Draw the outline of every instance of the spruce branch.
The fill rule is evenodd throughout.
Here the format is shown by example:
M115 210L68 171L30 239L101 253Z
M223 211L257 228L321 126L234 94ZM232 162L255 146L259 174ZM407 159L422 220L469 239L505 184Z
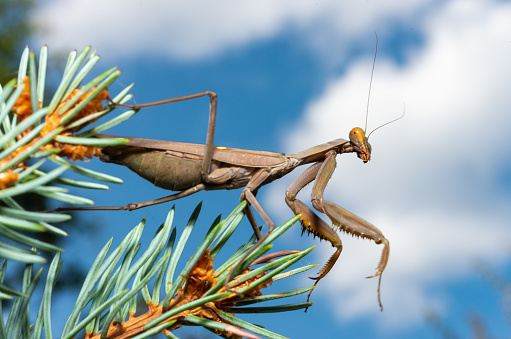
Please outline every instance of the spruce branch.
M276 229L266 241L244 260L239 273L226 282L227 271L257 243L254 235L215 270L213 260L231 237L243 218L247 202L243 201L223 222L217 218L200 245L181 271L176 274L176 268L197 221L202 204L197 206L178 240L176 228L172 226L174 211L173 207L163 224L156 231L146 249L142 252L140 240L145 227L145 219L129 232L116 248L112 248L113 239L107 242L94 261L85 279L60 338L73 338L85 330L85 338L145 338L163 331L170 338L175 337L174 331L183 326L201 326L223 337L236 338L286 338L280 335L241 319L232 314L285 312L309 308L314 303L306 302L260 307L244 307L256 303L287 298L309 292L313 287L263 295L263 289L272 288L274 282L305 271L317 265L310 265L286 271L291 266L310 252L313 248L303 251L291 250L265 254L271 249L273 241L290 228L299 218L295 217ZM5 310L0 300L0 311L8 313L8 317L0 323L0 337L9 338L19 336L30 338L41 338L43 331L46 338L52 338L51 301L54 285L63 266L58 251L49 268L43 293L34 326L29 317L31 296L40 278L42 269L34 273L34 263L27 263L24 270L21 291L9 290L7 294L16 296L9 310ZM148 308L140 312L137 301L141 296ZM2 283L7 269L7 260L0 270L0 283ZM226 291L226 283L231 291Z
M127 234L118 247L112 249L112 238L99 252L86 277L60 338L74 338L85 329L85 338L143 338L163 331L171 338L172 332L183 326L201 326L223 337L270 338L285 338L279 335L241 319L231 314L288 312L309 307L314 303L308 302L262 307L243 307L255 303L286 298L309 292L314 287L263 295L262 290L272 288L275 282L316 266L312 265L284 272L288 268L309 253L313 248L302 251L285 251L262 255L272 247L272 242L292 226L299 219L295 217L275 230L276 234L244 261L242 271L227 283L231 292L225 289L225 277L230 265L221 264L215 271L211 248L223 247L226 238L230 238L243 217L244 201L228 217L211 228L201 244L178 275L175 269L197 220L202 204L196 207L180 237L176 242L177 230L172 226L174 207L169 213L165 222L156 232L150 243L143 252L140 241L145 225L144 219ZM51 313L51 301L53 288L63 265L58 251L50 265L41 302L38 306L37 318L33 326L29 316L30 298L40 278L42 268L34 274L34 264L26 263L24 271L21 291L8 291L17 295L9 310L5 310L0 300L0 311L8 313L8 317L0 322L0 336L4 338L14 338L18 336L30 338L41 338L43 331L46 338L52 338ZM226 262L235 262L255 245L255 238L251 237L242 247L242 251L237 250ZM139 312L137 301L141 296L148 308ZM5 276L7 261L0 270L0 284ZM159 298L162 291L166 297Z
M225 237L230 237L242 219L246 202L242 202L225 220L216 224L207 234L203 242L179 274L175 274L176 264L180 259L184 247L196 223L201 204L194 211L182 234L176 242L176 230L172 226L174 207L169 213L165 222L156 232L153 239L144 252L136 254L141 250L139 240L145 225L144 219L127 235L118 247L112 250L110 240L98 255L90 270L78 296L75 307L68 319L61 338L73 338L85 328L85 338L143 338L160 332L169 333L183 326L202 326L224 337L271 338L284 338L267 330L234 317L227 313L245 313L282 312L306 308L314 304L305 302L294 304L253 308L247 308L242 306L265 301L286 298L311 291L312 287L264 296L260 290L270 287L273 282L314 267L316 265L281 273L310 252L312 248L302 251L285 251L282 258L278 253L256 262L271 247L271 243L297 221L296 217L275 230L277 235L268 240L254 256L249 256L242 265L243 270L228 282L229 288L237 293L226 291L224 281L228 267L220 264L223 269L213 270L213 259L211 248L225 244ZM255 239L251 238L243 247L243 251L237 251L226 262L234 262L255 245ZM136 297L143 296L147 310L137 313ZM255 262L260 267L255 269L247 268ZM166 294L165 298L159 298L163 289ZM224 244L218 245L221 238Z
M83 129L116 109L115 103L123 103L130 99L130 85L112 99L107 88L120 75L120 71L112 68L85 83L85 79L100 59L89 47L79 53L75 51L70 54L61 81L52 97L44 100L48 59L48 50L45 45L40 51L38 63L34 52L27 47L22 54L17 78L0 87L0 258L28 263L40 263L46 260L39 255L40 250L58 252L62 250L57 246L34 239L28 232L49 232L59 235L68 235L52 223L68 221L72 217L65 214L55 215L26 211L15 199L22 194L34 193L47 198L71 204L90 205L94 202L87 198L68 193L67 185L91 189L108 189L107 185L87 180L80 180L63 177L64 172L69 170L91 179L111 183L122 183L121 179L85 168L74 162L89 159L100 152L101 147L124 144L127 140L120 138L94 138L96 134L124 121L135 114L135 110L126 111L87 130ZM8 291L3 284L0 290ZM31 159L42 159L35 162Z

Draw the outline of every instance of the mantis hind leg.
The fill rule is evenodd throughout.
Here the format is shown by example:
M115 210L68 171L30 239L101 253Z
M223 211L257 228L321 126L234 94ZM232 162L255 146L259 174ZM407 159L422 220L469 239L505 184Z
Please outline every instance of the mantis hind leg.
M135 203L131 203L124 206L103 206L81 207L61 207L49 210L41 211L44 213L60 212L67 211L90 210L124 210L131 211L149 206L160 204L176 200L193 194L205 189L206 188L205 184L201 183L197 185L183 191L167 196L160 198L142 202Z
M205 151L202 168L203 175L209 174L211 170L211 165L214 143L214 135L216 124L217 98L217 94L212 91L206 91L204 92L173 98L142 104L130 105L115 103L118 106L131 108L137 110L142 109L140 108L155 106L169 103L194 99L200 97L209 96L210 100L210 104L208 128L205 147Z

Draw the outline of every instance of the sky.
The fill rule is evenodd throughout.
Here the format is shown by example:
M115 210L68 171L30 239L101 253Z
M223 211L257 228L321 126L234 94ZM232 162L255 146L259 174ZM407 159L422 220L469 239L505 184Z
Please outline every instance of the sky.
M47 43L52 58L91 45L102 58L97 72L117 65L124 72L112 87L114 92L133 82L135 100L139 103L211 90L218 93L219 102L215 145L291 153L338 138L347 138L351 127L364 127L376 32L379 44L368 110L368 132L406 112L404 118L376 131L370 138L373 151L371 162L364 164L352 154L337 156L337 169L326 188L325 197L376 225L390 242L391 256L380 286L384 310L380 313L376 296L377 279L364 279L374 273L382 247L341 233L344 249L336 266L311 296L316 303L306 315L300 312L274 317L255 316L246 318L290 338L318 337L439 338L441 333L425 319L432 314L461 338L470 335L470 316L480 315L493 336L504 337L511 331L503 313L501 296L477 269L481 264L509 277L511 197L510 127L511 89L511 3L507 1L476 0L428 1L259 1L250 3L234 1L199 2L112 0L69 1L49 0L40 3L31 16L40 33L27 42L35 52ZM200 143L206 138L208 99L198 99L146 110L124 124L111 130L111 134ZM87 259L82 249L65 248L69 259L80 255L86 267L110 236L119 241L145 214L154 229L162 222L171 205L161 205L134 212L90 212L85 217L105 224L97 237L79 239L92 255ZM124 178L125 183L108 191L89 194L98 206L148 200L168 194L123 168L93 161L86 166ZM225 192L203 192L176 202L177 224L184 224L197 203L203 200L203 233L219 212L225 216L238 205L240 190ZM278 225L293 217L283 198L287 187L302 170L298 170L261 190L257 198ZM284 248L304 249L314 244L319 245L303 264L324 263L335 250L327 243L300 236L299 225L277 243ZM312 282L304 275L282 290L307 286ZM64 313L71 295L57 301ZM247 238L251 232L245 220L240 231ZM310 190L304 189L298 198L309 201Z

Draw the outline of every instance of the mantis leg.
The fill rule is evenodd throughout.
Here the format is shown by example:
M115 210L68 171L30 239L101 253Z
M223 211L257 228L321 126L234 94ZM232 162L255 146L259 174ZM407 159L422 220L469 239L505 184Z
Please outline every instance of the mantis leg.
M312 204L317 210L327 215L331 220L334 227L353 235L373 240L377 244L383 244L384 246L381 257L377 268L377 272L369 278L379 276L378 289L378 301L381 308L382 308L380 293L381 276L388 262L390 251L389 243L380 230L372 224L339 206L323 199L323 194L328 182L336 167L335 152L330 152L326 154L326 158L318 172L316 178L312 191ZM329 266L331 259L323 270L331 270Z
M175 102L189 100L205 96L209 96L210 100L210 111L209 116L208 129L205 147L205 152L203 160L202 170L204 175L209 174L211 169L211 165L214 143L214 136L216 121L217 99L217 94L212 91L208 91L184 96L172 98L144 104L130 105L116 103L114 104L118 106L131 108L137 110L141 108L160 105Z
M125 210L130 211L134 210L175 200L191 195L205 189L207 185L201 183L186 190L167 196L157 199L136 203L131 203L127 205L123 206L107 206L77 207L61 208L57 208L50 210L43 211L44 213L59 212L65 211L88 210Z
M255 233L258 240L252 247L230 270L226 280L226 290L230 291L227 285L235 271L237 270L249 255L263 243L268 236L275 228L275 224L267 214L257 200L255 196L259 187L261 187L269 175L268 171L264 169L261 169L256 172L244 189L240 197L240 201L246 200L250 203L245 207L245 213ZM263 235L262 236L250 206L253 206L261 216L268 226L268 232Z
M259 187L261 187L269 175L268 170L262 169L257 171L243 190L240 198L240 202L246 199L249 203L245 209L246 214L251 224L254 229L254 233L258 235L258 239L261 239L259 228L251 210L251 206L253 206L263 219L268 226L268 233L272 232L275 228L275 224L267 214L257 200L255 196Z
M314 286L316 286L319 281L327 275L339 257L342 250L342 243L337 233L302 202L296 198L296 197L300 190L316 178L323 164L322 162L318 162L308 168L296 179L290 185L286 192L286 202L296 216L297 215L301 214L300 221L302 225L302 233L306 231L320 238L320 240L328 240L337 250L330 258L325 266L320 271L317 277L311 279L315 280ZM311 290L308 295L307 300L308 301L313 290Z
M115 103L118 106L131 108L137 110L146 107L193 99L205 96L210 96L210 109L207 135L205 147L205 152L202 165L202 172L203 178L210 174L214 143L214 136L216 121L217 99L217 93L210 91L204 92L178 97L163 100L144 104L130 105ZM202 183L172 195L148 201L137 203L133 203L123 206L86 207L58 208L45 211L43 212L55 212L81 210L126 210L130 211L149 206L163 203L179 199L190 195L205 189L206 185ZM260 233L258 228L259 236L260 239Z
M295 197L301 189L315 179L315 181L312 191L312 203L315 209L327 215L331 220L335 228L338 228L350 234L374 240L376 244L384 244L384 247L377 271L372 277L380 276L378 287L378 300L381 308L382 306L380 296L381 275L385 268L388 261L390 250L389 243L378 228L361 218L333 203L323 199L323 194L328 182L336 167L335 152L327 152L326 159L311 166L290 185L286 193L286 201L295 214L302 214L301 220L304 230L330 242L337 250L328 261L315 279L316 283L327 275L334 265L342 250L342 244L336 232L323 221L302 202Z

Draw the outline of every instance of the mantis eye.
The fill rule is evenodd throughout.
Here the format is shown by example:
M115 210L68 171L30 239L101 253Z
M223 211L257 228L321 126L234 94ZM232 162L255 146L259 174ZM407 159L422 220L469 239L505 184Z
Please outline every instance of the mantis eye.
M356 127L352 129L349 134L349 138L351 142L356 144L359 143L363 143L366 139L364 130L359 127Z

